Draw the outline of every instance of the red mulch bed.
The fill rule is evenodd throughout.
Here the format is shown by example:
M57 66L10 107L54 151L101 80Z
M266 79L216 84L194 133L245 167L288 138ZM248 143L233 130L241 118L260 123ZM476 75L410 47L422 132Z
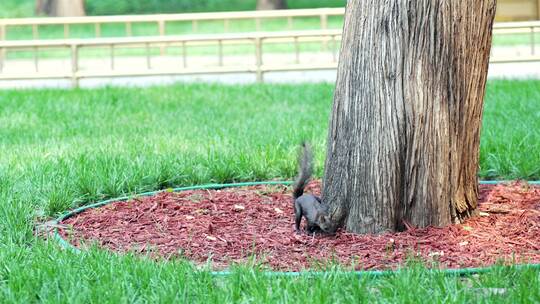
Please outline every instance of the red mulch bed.
M72 228L64 230L60 233L78 247L86 243L97 242L100 246L119 252L134 251L168 258L182 256L201 265L211 259L215 269L222 269L235 262L245 262L255 254L260 261L271 269L293 271L311 268L319 262L323 265L328 261L339 261L342 265L364 270L396 269L412 256L418 257L427 262L437 261L432 267L459 268L488 266L500 261L520 263L540 263L540 187L517 183L509 185L480 185L480 214L462 224L441 228L432 227L411 229L405 232L380 235L357 235L341 231L334 236L296 235L293 228L293 211L290 190L283 186L261 186L215 190L200 190L171 193L166 192L125 202L116 202L100 208L88 210L62 222ZM312 182L307 190L320 193L320 182Z

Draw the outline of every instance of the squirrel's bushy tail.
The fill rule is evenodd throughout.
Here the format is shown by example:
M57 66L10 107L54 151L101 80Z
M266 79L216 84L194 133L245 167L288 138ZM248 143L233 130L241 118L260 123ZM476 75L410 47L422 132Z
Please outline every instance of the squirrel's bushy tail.
M299 168L298 175L293 185L293 198L295 199L303 195L304 189L309 181L313 172L313 157L310 145L304 141L302 144L302 152L299 158Z

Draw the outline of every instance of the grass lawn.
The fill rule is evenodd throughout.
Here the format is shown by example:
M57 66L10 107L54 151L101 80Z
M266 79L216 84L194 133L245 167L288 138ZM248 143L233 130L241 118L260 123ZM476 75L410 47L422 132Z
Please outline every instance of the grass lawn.
M0 91L0 224L0 298L2 303L43 302L47 303L124 302L281 302L417 302L422 299L438 302L465 302L490 301L526 303L540 300L540 289L530 286L540 286L540 272L532 270L499 269L493 273L467 278L446 277L426 271L415 262L408 272L377 279L338 275L334 267L322 277L277 278L264 276L257 265L238 265L230 277L214 277L204 270L198 270L184 261L158 262L139 257L117 255L97 250L76 254L59 250L56 245L34 237L32 231L34 221L92 201L142 191L213 182L229 182L293 178L297 144L304 138L312 141L316 154L316 175L321 176L326 135L333 88L331 84L231 86L200 84L145 88L109 88L86 90L56 90ZM488 84L481 143L481 177L485 179L540 179L540 81L492 81ZM506 288L503 294L490 293L488 288Z

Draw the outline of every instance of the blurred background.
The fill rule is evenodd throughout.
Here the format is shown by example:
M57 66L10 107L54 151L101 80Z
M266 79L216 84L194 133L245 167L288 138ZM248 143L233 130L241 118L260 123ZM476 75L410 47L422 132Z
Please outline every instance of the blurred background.
M164 13L207 12L222 11L239 11L261 9L281 8L298 9L304 8L343 7L347 0L235 0L118 0L1 0L0 5L0 17L30 17L38 15L79 15L83 13L90 16L103 15L143 14ZM498 0L497 21L515 21L536 20L540 19L540 0ZM50 9L61 5L66 9Z
M53 86L67 87L126 84L147 85L181 81L214 81L232 83L269 82L334 82L341 41L345 0L77 0L0 0L0 87ZM540 77L540 8L540 0L498 0L498 4L491 57L490 77Z
M49 6L59 5L72 7L72 11L59 12L68 15L77 15L81 10L76 8L84 6L85 15L113 15L136 14L169 13L204 12L225 11L235 11L256 10L258 5L260 9L271 9L273 4L277 3L276 8L286 8L293 9L327 7L343 7L347 0L280 0L276 1L268 0L264 1L250 0L151 0L144 1L140 0L45 0L2 0L0 4L0 14L4 17L29 17L37 15L50 15L56 12L48 12L44 10L48 3L54 4Z

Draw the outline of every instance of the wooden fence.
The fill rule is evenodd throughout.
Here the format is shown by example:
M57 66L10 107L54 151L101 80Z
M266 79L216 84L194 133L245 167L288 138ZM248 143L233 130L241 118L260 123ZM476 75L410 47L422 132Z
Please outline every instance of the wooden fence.
M70 79L73 86L77 86L81 78L88 78L200 74L254 73L258 81L264 81L264 73L275 71L299 71L333 69L337 69L337 55L341 38L341 30L321 30L304 31L264 32L240 33L233 34L177 35L146 37L120 37L112 38L0 41L0 80L35 79ZM527 22L497 23L494 27L495 35L513 34L518 33L530 45L519 55L498 55L491 58L491 63L540 61L540 56L535 48L538 42L535 34L540 33L540 22ZM49 53L41 59L40 52L51 52L60 49L64 55L52 58ZM81 56L81 51L98 50L102 53L94 53L89 56ZM306 51L301 49L310 43L317 45ZM202 51L189 53L190 48L203 48ZM31 53L30 58L19 56L21 52ZM206 48L214 48L214 52L208 53ZM225 48L232 48L232 52L225 52ZM153 52L157 49L168 51Z
M51 61L55 59L41 59L35 54L32 61L33 70L20 69L21 65L7 72L5 56L0 56L0 80L45 79L71 79L73 86L77 86L79 79L84 78L172 75L243 73L255 73L257 81L263 81L263 73L273 71L297 71L335 69L337 65L338 44L341 38L341 30L314 30L312 31L264 32L217 35L192 35L153 37L138 37L83 39L43 40L17 41L0 41L0 51L11 50L30 50L37 54L38 50L47 49L60 49L69 50L70 54L69 71L56 66L46 69L41 68L40 63L44 61ZM264 62L264 48L270 44L285 44L294 46L294 59L291 63L272 59L269 63ZM145 64L129 64L128 68L120 69L117 63L119 59L114 51L121 47L136 48L142 48L145 52ZM81 62L80 51L89 48L104 48L109 49L108 65L99 64L85 69L81 69ZM317 56L325 60L302 63L300 57L300 44L318 42L328 56ZM253 46L251 55L245 53L237 55L241 58L233 64L226 64L223 48L228 45L238 46L248 44ZM195 46L212 46L217 46L218 50L216 58L217 64L211 65L206 64L211 56L203 55L193 55L188 57L187 48ZM175 47L181 50L179 56L153 56L150 50L156 48ZM157 57L161 57L167 60L159 69L151 64ZM122 60L133 60L133 57L123 57ZM189 64L196 59L199 59L198 64ZM18 63L16 58L10 62Z
M205 21L215 21L223 24L224 32L228 32L230 22L236 20L250 20L255 22L255 31L261 31L261 24L263 20L274 19L283 19L287 20L287 26L281 30L292 30L296 18L318 18L320 27L323 30L328 28L328 18L332 16L337 16L342 17L344 13L344 8L323 8L321 9L304 9L261 11L229 12L174 14L135 15L117 16L64 17L60 18L26 18L0 19L0 40L6 40L9 36L9 31L17 28L26 27L31 28L33 39L40 39L40 29L45 26L63 26L63 39L70 39L71 28L76 25L91 25L94 29L94 38L98 38L102 36L102 25L107 24L123 24L125 36L129 37L133 36L133 27L138 24L156 24L159 36L165 36L167 32L167 28L170 23L177 22L187 22L191 24L191 32L194 34L198 32L199 24Z
M285 27L278 30L293 30L294 21L301 18L316 18L320 20L319 29L329 29L329 17L343 17L345 8L321 8L319 9L300 9L265 11L225 12L178 14L131 15L121 16L100 16L53 18L0 18L0 40L7 40L11 36L9 31L25 28L31 29L32 39L42 39L40 32L43 27L52 26L62 26L63 34L60 38L66 39L71 38L72 27L78 25L88 25L93 27L93 38L98 38L102 36L102 26L109 24L122 24L124 29L120 36L132 37L134 33L133 27L139 24L154 24L157 29L157 35L162 36L167 35L167 29L170 24L176 22L186 22L191 24L191 33L197 33L201 22L211 21L221 23L225 34L229 32L230 21L249 20L254 22L256 31L262 31L261 24L263 20L276 19L283 19L287 20ZM540 20L540 0L498 0L497 21Z
M78 85L79 79L85 78L223 73L255 73L257 80L262 82L264 73L272 71L297 71L327 69L335 69L337 65L337 54L341 37L341 29L327 29L329 17L343 15L344 8L330 9L291 10L161 15L117 16L59 18L0 19L0 80L25 79L71 79L74 86ZM301 31L288 31L214 34L167 35L166 29L170 22L184 21L191 23L193 32L197 32L198 23L204 21L222 22L224 27L232 20L253 20L256 24L256 30L260 30L261 20L285 17L290 28L295 20L300 17L315 18L319 20L320 29ZM518 37L529 49L518 55L493 56L491 63L540 61L536 48L539 41L540 21L526 22L496 23L494 27L494 35L510 35L512 39ZM159 29L159 35L149 37L69 38L71 27L78 24L91 24L94 28L95 36L100 36L101 25L107 23L119 23L124 25L127 34L131 34L133 24L155 22ZM18 26L31 26L34 40L6 40L8 29ZM64 38L54 39L40 39L40 27L49 25L61 25L64 29ZM190 47L215 47L216 51L212 54L188 53ZM64 55L59 58L51 57L48 53L41 58L39 53L50 50L62 50ZM242 54L233 51L233 56L224 52L225 48L232 45L245 49ZM81 56L81 51L101 48L99 56ZM127 48L138 49L138 56L127 56L118 50ZM305 43L314 43L320 46L307 52L300 52ZM277 44L285 45L288 51L279 53L275 51ZM31 53L30 57L17 57L18 52ZM212 58L216 59L214 66L206 63ZM134 62L134 58L144 59L143 64ZM292 55L293 61L284 60L284 56ZM30 62L32 66L30 70L23 68ZM172 48L176 48L176 52L168 52ZM69 62L63 62L64 58L69 58ZM242 58L252 58L252 62ZM65 70L60 66L70 66ZM124 67L120 66L122 62L126 63ZM266 56L272 60L264 60ZM153 52L158 47L159 52Z

